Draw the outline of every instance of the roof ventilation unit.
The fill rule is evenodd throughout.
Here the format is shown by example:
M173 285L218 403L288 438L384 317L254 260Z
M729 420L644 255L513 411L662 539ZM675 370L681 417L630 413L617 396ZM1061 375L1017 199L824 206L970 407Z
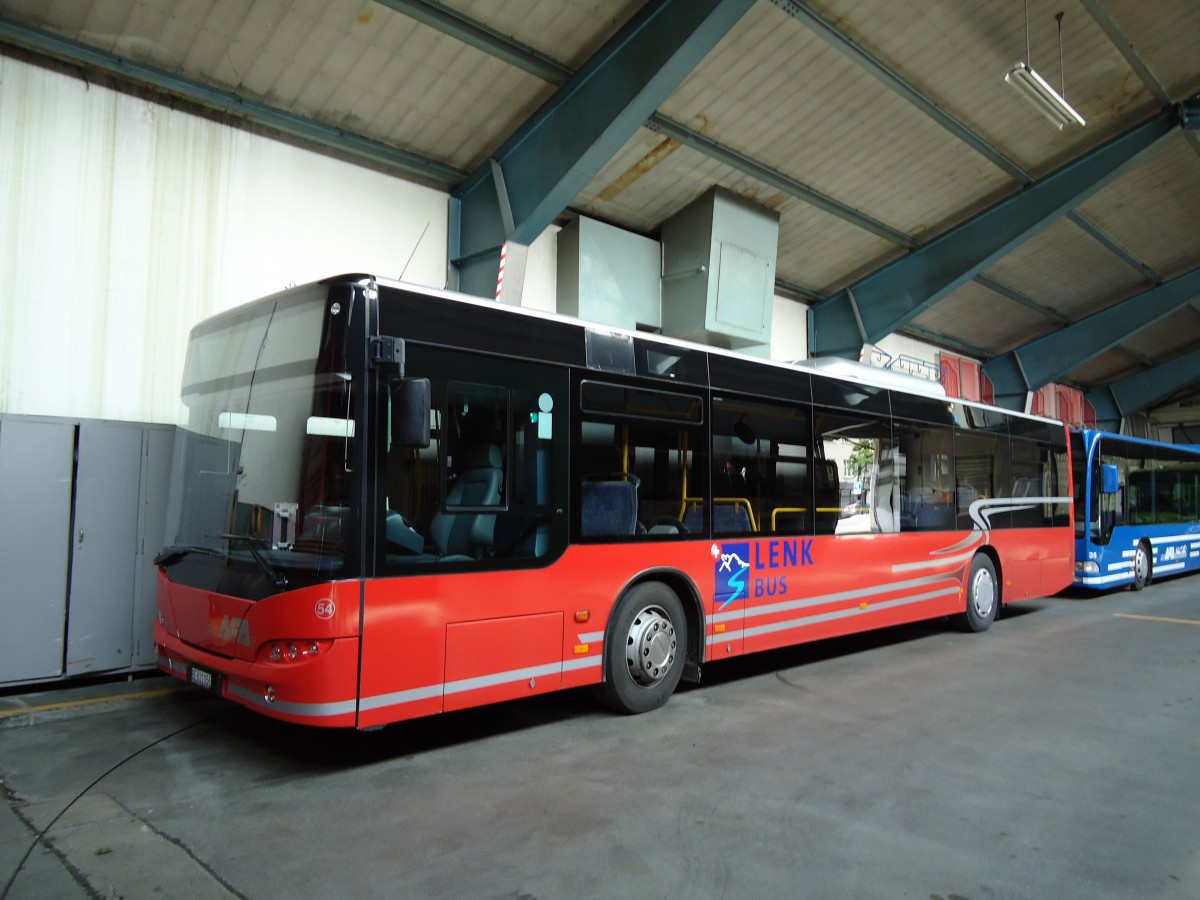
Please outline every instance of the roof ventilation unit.
M779 214L716 186L663 223L662 327L664 334L763 356L769 355L776 260L779 230Z
M659 283L660 252L658 242L581 215L566 225L558 235L557 286L557 312L589 321L630 330L638 329L656 331L660 328L660 306Z

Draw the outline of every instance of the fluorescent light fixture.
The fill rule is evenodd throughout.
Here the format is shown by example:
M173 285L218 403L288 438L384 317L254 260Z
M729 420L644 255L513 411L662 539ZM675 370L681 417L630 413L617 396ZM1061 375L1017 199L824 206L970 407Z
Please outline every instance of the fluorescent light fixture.
M226 430L276 432L276 420L274 416L226 411L218 414L218 428Z
M339 418L312 416L307 419L306 426L306 434L312 436L320 436L350 438L354 437L354 421L347 418Z
M1005 77L1005 81L1019 90L1025 98L1059 129L1072 122L1082 126L1086 124L1084 118L1031 67L1022 61L1017 63Z

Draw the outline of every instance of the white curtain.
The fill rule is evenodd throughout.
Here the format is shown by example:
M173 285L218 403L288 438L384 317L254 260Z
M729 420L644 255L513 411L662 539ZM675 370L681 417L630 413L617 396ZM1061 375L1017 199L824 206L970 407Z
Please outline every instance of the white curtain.
M188 330L212 313L292 285L350 271L397 278L408 262L405 280L440 287L446 279L447 194L325 155L0 55L0 412L172 423L180 420L179 382Z

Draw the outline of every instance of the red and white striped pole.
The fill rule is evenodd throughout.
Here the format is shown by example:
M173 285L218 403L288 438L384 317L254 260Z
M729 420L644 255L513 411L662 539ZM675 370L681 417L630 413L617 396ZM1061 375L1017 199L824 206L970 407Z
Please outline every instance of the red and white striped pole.
M501 247L498 277L496 287L496 299L499 300L501 296L503 287L505 266L507 254L507 241Z

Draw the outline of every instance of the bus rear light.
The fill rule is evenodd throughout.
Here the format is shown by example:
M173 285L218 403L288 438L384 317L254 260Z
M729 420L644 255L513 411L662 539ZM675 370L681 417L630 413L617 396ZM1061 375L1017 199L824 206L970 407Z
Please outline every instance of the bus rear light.
M318 656L322 653L322 645L328 650L329 641L301 640L272 641L264 648L262 655L268 662L285 664L293 662L302 662Z

